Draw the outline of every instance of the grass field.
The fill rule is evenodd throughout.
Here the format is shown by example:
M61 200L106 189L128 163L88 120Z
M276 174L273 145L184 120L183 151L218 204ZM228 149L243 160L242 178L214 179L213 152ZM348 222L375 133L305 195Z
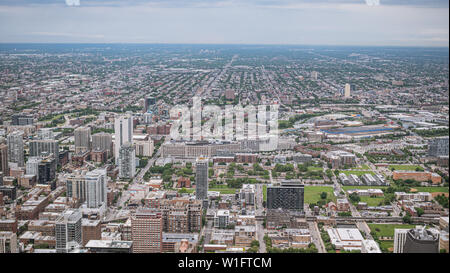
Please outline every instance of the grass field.
M42 121L45 122L59 119L65 115L63 114L59 114L49 119L48 119Z
M267 185L263 185L263 201L266 201L267 199Z
M367 174L370 174L374 175L375 173L372 171L355 170L351 170L349 171L340 171L340 173L343 173L347 175L353 174L359 176L369 173Z
M416 227L414 226L416 225L396 224L374 224L368 223L368 225L371 230L371 232L375 232L379 237L394 237L395 228L396 229L408 229Z
M449 188L447 187L414 187L414 189L416 189L420 192L431 192L429 193L438 192L443 192L447 193L449 192Z
M309 168L308 166L308 171L323 171L323 168L319 167L314 167L310 166Z
M319 202L317 201L321 200L320 195L323 191L327 193L327 199L331 199L334 203L336 201L336 197L334 195L333 191L333 187L319 186L305 186L304 201L304 202L309 204Z
M389 250L389 252L393 252L394 242L395 241L389 240L387 241L380 241L380 247L381 249L385 248Z
M388 169L389 168L390 169L394 168L396 170L401 170L414 171L418 168L421 170L419 171L424 171L424 170L421 166L417 165L389 165Z
M382 197L376 197L362 196L360 197L361 201L367 203L368 206L378 206L380 202L381 202L385 199Z
M365 164L360 166L356 168L353 169L360 170L358 169L364 170L368 170L371 168L367 165Z

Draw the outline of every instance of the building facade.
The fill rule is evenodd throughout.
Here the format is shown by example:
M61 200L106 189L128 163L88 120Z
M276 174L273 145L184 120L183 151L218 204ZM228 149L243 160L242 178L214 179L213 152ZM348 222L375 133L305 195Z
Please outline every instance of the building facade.
M196 162L196 199L199 200L206 200L208 196L207 197L208 187L208 159L203 157L199 157Z
M119 154L119 177L122 178L132 178L135 176L136 172L136 164L135 151L136 153L134 146L129 142L125 143L124 143L120 149Z
M278 209L278 208L294 210L303 210L304 202L304 185L297 182L291 182L285 181L281 183L281 186L271 186L271 185L267 187L267 208L270 209Z
M428 155L432 157L447 156L449 155L449 137L447 136L445 137L441 137L435 138L429 141L428 146Z
M162 228L163 224L162 219L162 215L161 211L153 209L138 209L135 214L131 218L132 239L133 245L133 253L158 253L162 252Z
M428 230L424 228L415 228L417 229L412 229L407 232L406 236L405 245L404 243L403 253L439 253L439 234L435 234Z
M9 162L18 163L16 164L20 167L24 167L24 151L23 136L23 132L18 131L14 131L7 136L8 152L8 158Z
M131 114L127 114L116 118L115 121L114 127L115 133L114 154L117 165L119 162L119 157L120 149L124 143L132 143L133 139L133 118Z
M56 253L66 253L82 245L82 215L80 211L75 209L69 209L64 211L60 217L56 221L55 227L56 247Z
M35 156L49 155L53 154L57 161L58 163L59 159L59 144L57 140L33 140L29 142L30 154L30 156Z
M91 148L91 132L89 127L81 127L74 130L75 154L76 153L77 154L83 152L89 151Z
M8 146L4 144L0 144L0 172L2 172L5 176L9 174L8 159Z
M112 138L111 134L110 134L102 132L92 135L92 150L96 151L106 151L108 157L111 157L113 153L112 152Z

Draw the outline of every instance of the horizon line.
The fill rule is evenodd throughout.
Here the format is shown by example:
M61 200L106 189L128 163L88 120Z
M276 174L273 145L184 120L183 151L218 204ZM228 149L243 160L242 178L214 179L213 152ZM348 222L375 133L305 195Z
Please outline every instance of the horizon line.
M46 45L88 45L212 45L245 46L303 46L301 47L310 46L317 47L321 46L328 47L389 47L412 48L442 48L449 49L450 45L445 46L441 45L378 45L372 45L350 44L346 45L340 44L289 44L267 43L200 43L182 43L174 42L176 43L158 42L0 42L0 45L22 44L23 45L35 45L39 44Z

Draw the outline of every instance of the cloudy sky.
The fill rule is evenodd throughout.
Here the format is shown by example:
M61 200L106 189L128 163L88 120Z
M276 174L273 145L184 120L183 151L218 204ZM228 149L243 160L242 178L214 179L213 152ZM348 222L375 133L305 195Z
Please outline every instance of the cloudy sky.
M384 45L407 46L449 46L449 0L443 0L127 0L0 0L0 42L72 43L183 43L268 44L341 45L367 45L380 46Z

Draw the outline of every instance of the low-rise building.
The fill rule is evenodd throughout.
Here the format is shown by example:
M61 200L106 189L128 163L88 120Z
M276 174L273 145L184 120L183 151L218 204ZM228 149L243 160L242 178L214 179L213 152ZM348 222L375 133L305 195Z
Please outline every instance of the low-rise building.
M131 241L105 240L90 240L85 246L85 248L87 248L89 253L132 253L132 246L133 242Z
M364 239L360 232L357 228L328 228L327 232L330 238L331 243L339 250L343 250L350 251L357 250L361 251L362 247L362 242Z
M393 179L396 180L414 180L420 182L425 182L430 181L434 184L439 184L443 181L442 180L441 176L435 173L427 172L406 171L394 171L393 174Z

